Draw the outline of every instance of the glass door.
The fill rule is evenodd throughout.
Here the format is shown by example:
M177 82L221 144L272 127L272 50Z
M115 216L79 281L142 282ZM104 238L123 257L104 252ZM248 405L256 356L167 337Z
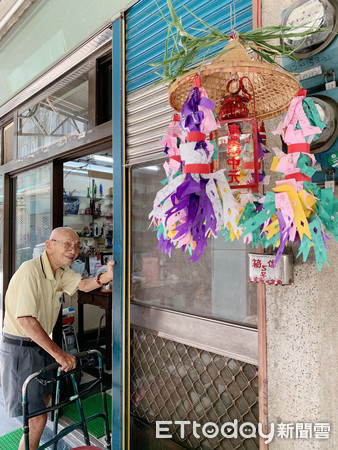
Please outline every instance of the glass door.
M113 179L113 160L110 150L88 155L81 156L63 163L63 226L71 227L79 236L82 248L80 253L71 268L84 278L96 276L106 270L105 265L112 257L112 227L113 191L112 187ZM71 297L65 295L65 306L73 307L76 312L75 328L78 332L78 339L80 351L90 348L98 348L105 356L105 370L111 370L111 353L112 331L111 324L112 286L110 283L90 293L77 292Z
M257 449L259 444L256 437L233 439L217 433L212 437L194 433L191 424L214 423L220 430L225 422L239 421L239 425L247 421L256 426L259 418L258 383L257 288L248 282L247 247L239 242L229 242L219 233L217 238L210 238L203 254L197 262L188 261L189 253L183 253L178 249L172 250L170 257L162 252L158 244L155 230L149 227L149 214L154 206L154 199L164 177L162 164L155 160L132 166L130 198L131 212L131 291L130 320L131 324L130 393L131 431L145 423L153 433L153 441L156 442L156 421L163 421L168 424L168 432L183 448L244 448ZM180 420L188 425L183 434L177 425ZM132 448L136 448L137 440L132 438Z
M22 263L32 258L41 254L45 248L44 243L49 237L51 230L51 166L47 165L20 174L13 178L15 199L14 216L14 244L13 273L17 270Z
M63 166L63 225L71 227L80 237L82 249L78 259L73 264L72 269L85 277L97 275L99 268L112 258L112 211L113 191L112 187L113 179L113 160L109 152L102 152L81 157L65 162Z

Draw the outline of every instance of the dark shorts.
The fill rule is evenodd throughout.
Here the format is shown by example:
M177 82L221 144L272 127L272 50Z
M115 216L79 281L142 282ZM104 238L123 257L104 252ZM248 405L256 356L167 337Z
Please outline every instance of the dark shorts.
M5 408L9 417L16 417L22 415L22 386L26 378L30 375L55 361L48 353L39 346L33 347L26 347L7 343L2 341L0 349L0 372ZM37 379L33 379L28 385L27 394L28 408L29 414L42 409L45 407L44 398L52 393L53 386L52 382L44 385L37 381ZM51 380L54 374L50 372L46 375L46 379Z

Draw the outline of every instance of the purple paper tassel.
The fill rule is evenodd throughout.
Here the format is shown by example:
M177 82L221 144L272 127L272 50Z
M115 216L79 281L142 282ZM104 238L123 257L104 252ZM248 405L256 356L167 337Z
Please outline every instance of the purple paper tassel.
M198 111L199 99L199 89L196 87L190 91L186 100L182 107L181 114L182 118L180 124L183 131L200 131L200 125L203 119L204 119L204 115L203 111Z
M175 195L175 205L167 212L166 223L171 216L183 209L187 211L187 220L183 223L175 228L176 233L175 240L178 240L188 233L191 233L193 240L197 243L192 255L189 260L196 262L202 255L207 245L207 239L210 231L216 235L216 220L212 204L206 193L206 185L208 181L202 178L197 182L192 178L191 174L187 174L184 182L177 189Z
M171 240L164 239L163 234L158 237L158 243L157 248L160 248L164 254L167 254L170 258L171 256L171 250L175 248Z

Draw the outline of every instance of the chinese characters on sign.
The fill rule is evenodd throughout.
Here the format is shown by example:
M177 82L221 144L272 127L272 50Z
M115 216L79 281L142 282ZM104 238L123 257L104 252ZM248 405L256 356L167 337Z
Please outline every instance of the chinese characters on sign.
M217 131L218 150L225 156L225 167L229 185L233 189L249 188L256 191L258 187L258 171L259 165L257 153L257 122L252 118L244 118L241 119L221 121L221 129Z
M258 283L261 282L265 284L284 285L288 285L293 283L293 274L292 255L282 255L276 267L274 267L274 255L258 254L249 254L249 281Z

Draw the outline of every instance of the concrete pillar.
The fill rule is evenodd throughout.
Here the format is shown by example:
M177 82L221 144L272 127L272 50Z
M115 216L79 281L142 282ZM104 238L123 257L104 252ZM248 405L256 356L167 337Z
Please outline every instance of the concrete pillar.
M266 286L268 385L268 406L269 422L276 424L281 422L285 423L308 422L329 422L331 426L330 440L283 439L275 437L269 448L273 450L310 450L338 448L338 408L337 404L338 394L338 360L337 351L338 335L337 331L338 313L338 298L337 294L338 280L338 259L337 244L333 238L329 243L328 259L330 267L325 266L318 272L312 248L307 262L303 263L301 259L295 260L294 286ZM266 26L280 24L280 13L293 2L287 0L282 2L274 0L262 0L262 25ZM270 131L276 128L279 120L266 121L268 147L280 146L280 139L271 135ZM274 175L270 186L275 186L274 181L281 178ZM270 167L269 162L266 167Z

